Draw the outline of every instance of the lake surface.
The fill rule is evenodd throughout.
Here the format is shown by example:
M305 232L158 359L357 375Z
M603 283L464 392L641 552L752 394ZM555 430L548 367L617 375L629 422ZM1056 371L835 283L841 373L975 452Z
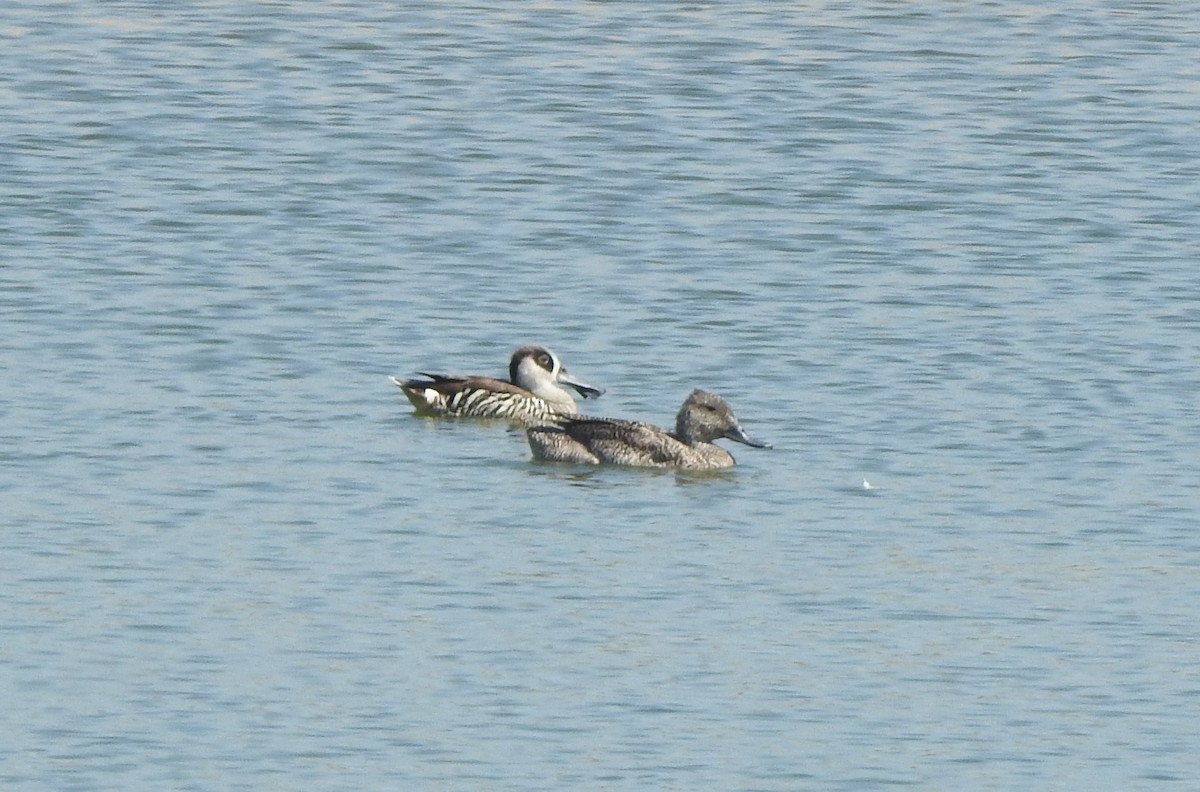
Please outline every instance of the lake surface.
M1 8L0 158L0 786L7 790L544 790L1195 789L1200 781L1200 266L1200 24L1190 4L1061 2L1051 10L1006 3L280 3L12 3ZM385 376L427 370L501 375L513 348L548 343L575 374L609 389L588 411L667 424L694 386L727 395L747 430L775 448L732 447L739 467L713 476L533 464L522 434L497 425L419 419Z

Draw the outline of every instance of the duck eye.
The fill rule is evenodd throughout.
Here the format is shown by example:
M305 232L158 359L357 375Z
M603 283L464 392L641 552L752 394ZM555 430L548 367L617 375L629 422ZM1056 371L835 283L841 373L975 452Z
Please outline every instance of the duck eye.
M552 365L550 357L546 354L538 355L537 361L541 366L547 369L551 369Z

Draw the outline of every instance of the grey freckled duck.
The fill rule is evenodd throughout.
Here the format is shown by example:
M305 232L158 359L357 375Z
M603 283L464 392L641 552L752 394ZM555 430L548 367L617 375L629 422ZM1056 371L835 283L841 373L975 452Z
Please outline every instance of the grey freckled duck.
M575 402L563 385L573 388L586 398L596 398L604 393L604 389L589 384L572 376L553 352L543 346L523 346L515 351L509 362L509 381L483 376L454 376L418 372L427 379L401 380L395 377L388 378L400 388L419 414L447 417L494 418L505 419L527 426L550 420L557 416L574 414L577 410Z
M711 441L726 438L754 447L769 448L770 444L752 438L744 431L727 402L718 395L698 389L690 394L678 412L674 431L635 421L601 418L562 416L545 424L527 428L526 433L534 457L539 460L580 464L611 464L696 470L705 470L732 467L736 462L730 453Z

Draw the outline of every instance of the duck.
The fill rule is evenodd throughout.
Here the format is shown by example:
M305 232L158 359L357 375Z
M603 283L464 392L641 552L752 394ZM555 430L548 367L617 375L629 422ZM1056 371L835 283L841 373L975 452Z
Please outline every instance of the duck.
M546 423L526 428L526 434L534 458L543 461L582 464L609 464L689 470L711 470L731 467L736 464L732 454L712 441L723 437L756 448L770 448L771 444L753 438L745 432L726 400L714 393L696 388L684 401L678 413L673 431L638 421L577 416L560 416Z
M527 426L546 421L558 416L577 414L577 406L571 395L561 386L565 385L575 389L583 398L599 398L606 390L570 375L556 354L545 346L527 345L517 349L510 358L508 381L484 376L457 376L418 372L424 379L403 380L390 375L389 380L401 390L413 406L417 414L442 417L496 418Z

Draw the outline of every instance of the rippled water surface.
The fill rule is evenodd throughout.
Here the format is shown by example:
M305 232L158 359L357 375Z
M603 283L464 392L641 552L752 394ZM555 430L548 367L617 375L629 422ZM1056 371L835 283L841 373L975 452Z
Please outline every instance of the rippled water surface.
M1199 781L1200 343L1200 23L1186 4L826 3L96 3L15 1L1 8L0 168L0 784L7 790L532 790L1195 789ZM727 395L749 433L773 441L773 450L733 447L739 467L713 476L532 464L523 435L506 427L419 419L385 376L424 370L501 374L514 347L548 343L576 374L609 388L588 410L667 423L694 386Z

